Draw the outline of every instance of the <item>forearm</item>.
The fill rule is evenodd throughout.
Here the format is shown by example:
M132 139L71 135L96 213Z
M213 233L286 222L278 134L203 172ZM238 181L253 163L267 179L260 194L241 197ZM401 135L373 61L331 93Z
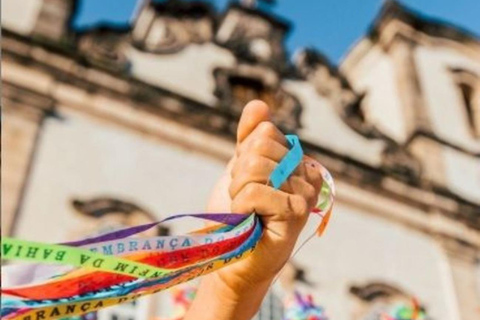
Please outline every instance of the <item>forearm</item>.
M203 278L199 287L195 298L184 319L185 320L208 320L212 319L221 320L249 320L254 316L270 286L272 279L266 280L262 282L252 284L240 279L235 284L231 285L226 284L221 278L220 274L216 272Z

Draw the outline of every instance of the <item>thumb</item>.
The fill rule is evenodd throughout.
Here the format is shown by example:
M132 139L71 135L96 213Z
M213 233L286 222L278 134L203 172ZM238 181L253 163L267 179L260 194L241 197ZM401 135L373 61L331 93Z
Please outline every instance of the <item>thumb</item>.
M237 143L241 143L261 122L268 121L270 120L270 115L269 108L267 104L260 100L252 100L244 107L239 123L237 131Z

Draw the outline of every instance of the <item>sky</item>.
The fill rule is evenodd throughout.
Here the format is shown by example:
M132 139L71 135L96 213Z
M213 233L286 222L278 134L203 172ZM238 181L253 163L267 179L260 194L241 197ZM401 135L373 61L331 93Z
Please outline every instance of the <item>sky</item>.
M314 47L330 58L333 63L338 64L351 46L364 35L372 21L379 11L384 0L277 0L276 5L268 6L268 10L292 22L293 28L287 39L286 44L290 53L294 53L296 49L304 47ZM480 0L401 0L402 3L430 17L450 22L479 36L480 36ZM128 23L134 12L139 0L81 0L78 14L74 21L74 26L82 28L101 22ZM228 4L229 0L209 0L217 9L222 10Z

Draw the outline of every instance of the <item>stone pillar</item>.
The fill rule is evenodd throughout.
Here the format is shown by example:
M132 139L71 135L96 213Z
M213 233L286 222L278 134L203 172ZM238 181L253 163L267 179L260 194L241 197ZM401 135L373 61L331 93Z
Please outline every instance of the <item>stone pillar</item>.
M52 106L52 100L41 97L4 83L3 82L2 95L2 103L3 109L2 118L2 142L1 191L2 195L1 208L1 236L8 236L13 234L15 221L20 207L34 152L46 110Z
M68 24L74 9L76 8L73 0L42 0L40 11L32 33L36 36L47 38L54 41L59 41L68 34Z
M458 304L458 309L461 320L478 320L480 317L480 291L478 278L479 274L477 269L477 265L480 254L480 250L469 245L452 239L443 239L442 245L446 253L450 267L452 277Z

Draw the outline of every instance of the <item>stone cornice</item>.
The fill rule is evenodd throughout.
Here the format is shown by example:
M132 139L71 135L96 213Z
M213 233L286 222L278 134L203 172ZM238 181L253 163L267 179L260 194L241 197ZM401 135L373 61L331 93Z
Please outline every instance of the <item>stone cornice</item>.
M54 99L53 99L47 95L41 94L23 87L12 85L7 82L3 81L2 86L2 108L4 112L13 112L20 113L24 116L36 120L40 120L46 115L54 115Z

